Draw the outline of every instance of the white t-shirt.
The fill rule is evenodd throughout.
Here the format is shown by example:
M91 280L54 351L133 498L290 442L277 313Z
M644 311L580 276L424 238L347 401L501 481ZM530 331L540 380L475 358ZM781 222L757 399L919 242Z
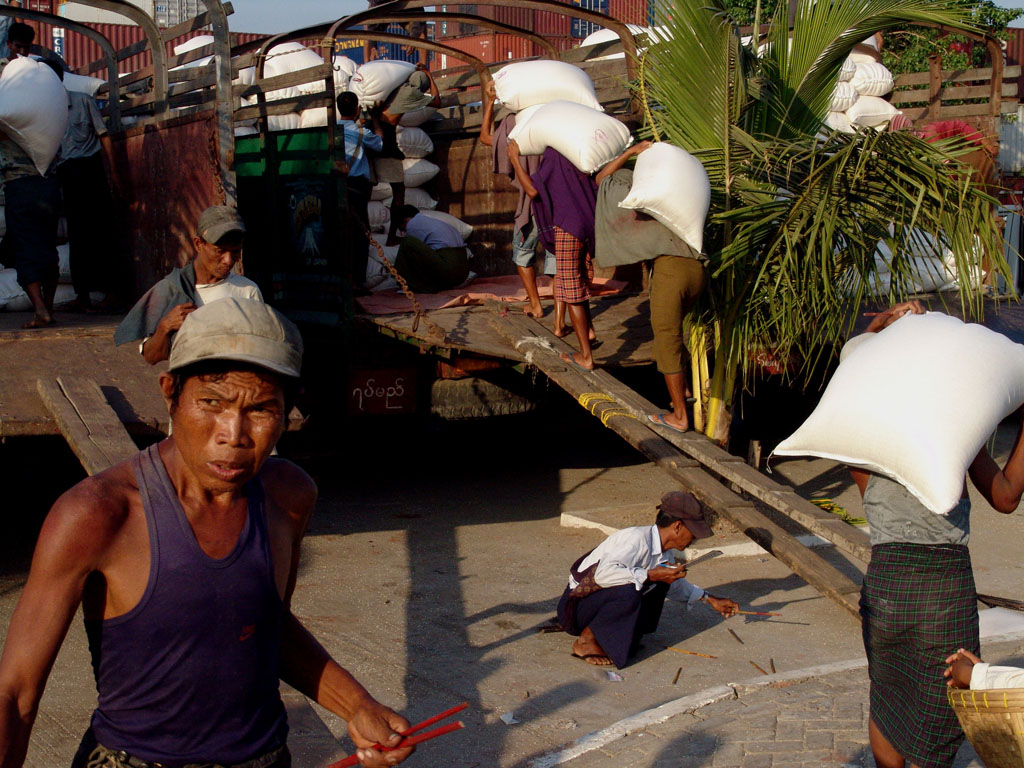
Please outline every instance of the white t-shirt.
M196 284L197 306L201 306L225 298L248 299L265 303L259 288L254 281L232 272L223 280L208 284ZM145 337L139 345L139 353L143 354L144 345L151 337Z
M198 301L196 306L201 306L220 299L230 298L255 300L264 303L262 295L256 283L243 276L232 272L223 280L208 284L196 284Z

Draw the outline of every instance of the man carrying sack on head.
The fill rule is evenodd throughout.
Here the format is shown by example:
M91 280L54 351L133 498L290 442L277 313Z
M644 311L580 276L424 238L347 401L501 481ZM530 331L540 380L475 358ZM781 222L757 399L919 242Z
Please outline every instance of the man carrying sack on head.
M665 598L669 596L690 606L697 601L705 602L727 618L737 613L738 605L728 598L718 598L685 580L686 568L682 565L669 565L665 552L670 549L683 550L696 539L711 537L712 532L699 501L688 492L674 491L662 496L654 525L625 528L611 535L600 545L579 559L570 570L570 579L557 608L558 621L568 633L577 637L573 644L572 655L596 666L615 666L621 669L638 649L641 636L657 629Z

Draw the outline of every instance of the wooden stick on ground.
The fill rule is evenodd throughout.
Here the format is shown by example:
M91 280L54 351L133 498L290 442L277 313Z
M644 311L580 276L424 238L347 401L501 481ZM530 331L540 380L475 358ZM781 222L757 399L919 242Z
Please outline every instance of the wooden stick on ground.
M751 660L749 660L749 663L756 669L764 675L768 675L769 673L757 664Z
M744 644L740 637L739 637L737 633L730 628L728 628L729 633L733 636L735 640L741 644Z
M700 657L712 659L716 659L717 657L712 655L696 652L690 651L669 646L666 646L668 650L676 652L683 654L691 655Z

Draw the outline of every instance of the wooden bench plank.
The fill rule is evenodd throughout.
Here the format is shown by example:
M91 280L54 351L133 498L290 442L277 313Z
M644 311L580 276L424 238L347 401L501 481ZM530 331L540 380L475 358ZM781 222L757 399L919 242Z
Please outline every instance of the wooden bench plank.
M605 371L582 372L560 360L559 352L572 352L573 348L532 319L518 313L509 312L497 302L491 302L492 322L498 332L527 357L527 362L537 367L615 432L672 476L701 500L789 567L794 572L853 616L859 618L857 599L858 585L757 510L755 506L723 485L649 426L645 415L636 414L619 400L626 387Z
M134 455L138 450L96 383L88 379L73 377L57 377L56 381L39 379L36 384L39 395L57 423L61 432L89 475L96 474Z

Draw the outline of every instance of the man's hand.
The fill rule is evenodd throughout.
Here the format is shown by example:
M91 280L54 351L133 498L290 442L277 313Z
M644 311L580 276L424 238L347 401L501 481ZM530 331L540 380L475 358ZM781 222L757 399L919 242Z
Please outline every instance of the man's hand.
M879 332L907 314L925 314L925 309L920 301L914 300L902 302L875 316L865 332Z
M507 157L514 162L518 162L520 155L520 149L517 142L513 139L508 139L507 144Z
M496 88L493 79L488 79L483 88L483 95L486 100L494 101L496 98Z
M956 653L949 656L945 661L948 666L943 674L947 679L947 686L964 689L969 689L974 665L982 661L979 657L961 647Z
M739 608L738 604L734 601L727 598L720 598L707 594L706 599L707 603L726 618L733 616L738 612Z
M653 146L653 142L649 140L644 141L640 142L633 145L629 148L630 155L638 155Z
M186 317L198 308L194 303L188 302L174 307L163 317L158 325L157 332L166 335L173 332L177 332L181 327Z
M685 578L687 572L685 566L680 565L674 566L658 566L652 569L648 570L648 580L655 582L661 582L670 584L680 579Z
M407 758L415 749L410 747L399 750L384 752L371 748L376 744L389 747L395 747L403 739L398 733L409 728L410 724L405 718L372 699L357 709L348 721L349 734L356 746L360 764L369 768L379 768L398 764Z

